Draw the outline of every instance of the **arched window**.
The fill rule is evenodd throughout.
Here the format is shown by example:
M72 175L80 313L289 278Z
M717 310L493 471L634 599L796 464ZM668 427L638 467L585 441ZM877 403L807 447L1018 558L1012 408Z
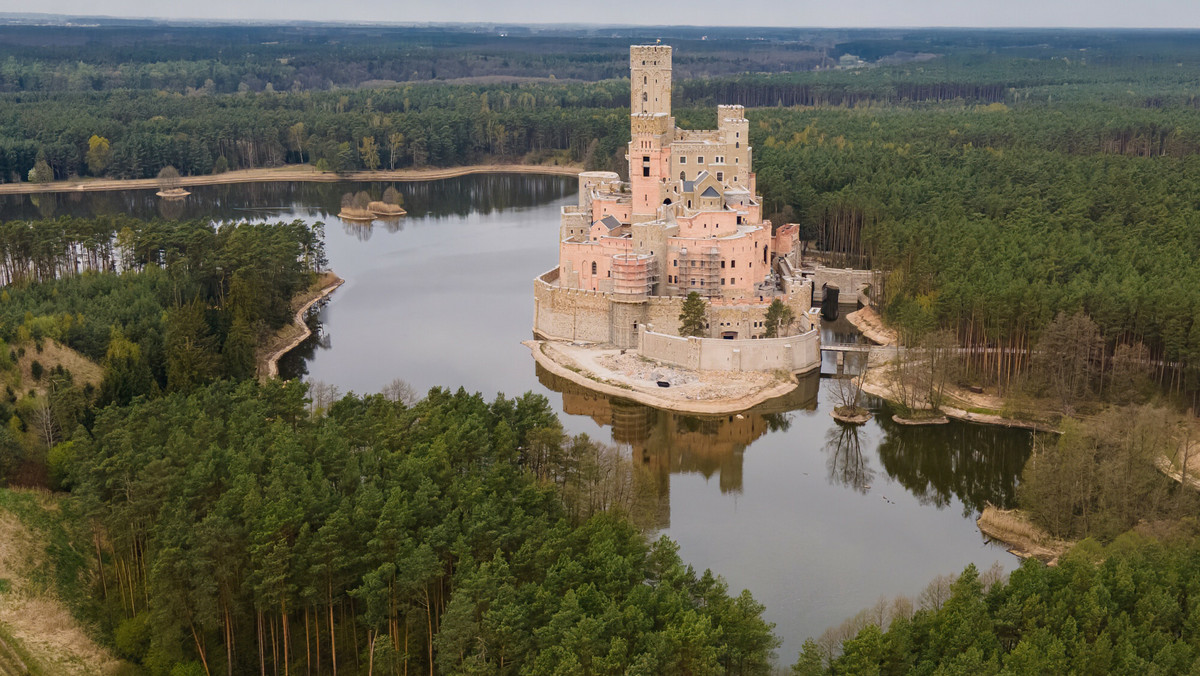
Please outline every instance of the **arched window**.
M679 177L680 180L685 180L685 172L683 171L681 171Z
M648 84L648 76L644 76L644 84Z
M594 260L591 264L591 274L596 276L597 272L597 264Z
M740 142L735 142L735 148L740 148Z
M643 102L646 102L648 100L648 96L646 92L643 92L643 99L642 97Z

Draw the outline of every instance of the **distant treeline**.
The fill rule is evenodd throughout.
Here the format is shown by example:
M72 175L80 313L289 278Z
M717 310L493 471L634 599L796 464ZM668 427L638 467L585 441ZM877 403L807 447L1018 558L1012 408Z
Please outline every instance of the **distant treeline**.
M155 25L90 28L42 26L0 26L0 91L91 91L121 89L150 89L181 93L202 88L218 93L332 89L381 83L470 78L526 78L594 81L628 76L628 44L661 38L614 32L526 31L465 31L448 28L277 26L184 27ZM740 73L808 70L829 61L824 44L780 31L769 41L744 31L706 39L685 29L677 32L675 66L678 77L705 77Z
M63 179L73 176L150 177L169 164L186 176L310 161L330 170L460 165L500 158L544 159L551 154L592 168L622 169L627 130L628 82L613 80L595 83L536 83L445 86L425 84L349 91L222 95L203 89L187 95L140 90L81 93L29 93L0 95L0 179L8 181ZM904 108L1004 103L1020 113L1018 125L978 129L969 113L962 118L961 139L995 148L1028 145L1069 152L1184 156L1200 147L1194 113L1199 99L1186 93L1181 70L1165 65L1132 84L1129 70L1053 62L987 62L973 68L942 61L878 69L688 80L676 84L675 106L681 125L712 126L717 103L741 103L751 108L780 106ZM760 120L787 119L787 112L759 110L751 114ZM46 171L31 173L41 157Z

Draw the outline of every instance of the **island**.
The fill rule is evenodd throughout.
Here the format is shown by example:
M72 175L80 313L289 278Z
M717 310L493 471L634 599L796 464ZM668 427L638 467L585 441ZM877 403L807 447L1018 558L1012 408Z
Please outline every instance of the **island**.
M672 48L664 45L635 45L630 48L631 100L628 182L614 172L586 171L579 174L578 203L561 208L558 265L534 279L534 342L529 344L540 364L583 386L599 390L616 389L632 399L676 410L711 413L735 412L795 388L797 375L820 368L819 320L812 307L814 281L799 274L799 227L793 223L776 226L763 218L761 197L757 194L747 120L742 105L718 105L716 130L679 129L671 112Z

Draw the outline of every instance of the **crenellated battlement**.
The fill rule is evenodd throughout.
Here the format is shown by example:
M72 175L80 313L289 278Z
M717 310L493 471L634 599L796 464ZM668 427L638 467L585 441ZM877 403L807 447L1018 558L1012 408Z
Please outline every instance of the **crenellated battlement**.
M665 114L659 113L633 113L631 116L631 132L634 136L646 134L655 135L662 135L668 132L669 119Z
M717 105L718 112L717 119L736 120L745 120L745 107L736 103L731 105Z
M672 53L672 47L668 45L630 45L631 65L646 65L671 66L670 61ZM652 63L640 64L632 64L635 60L639 61L645 59ZM651 62L656 59L659 61L656 65ZM663 63L663 59L667 59L666 63Z

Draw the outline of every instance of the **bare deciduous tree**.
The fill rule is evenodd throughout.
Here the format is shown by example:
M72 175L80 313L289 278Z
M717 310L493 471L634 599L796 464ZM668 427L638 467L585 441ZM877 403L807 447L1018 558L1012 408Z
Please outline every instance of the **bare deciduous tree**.
M338 387L318 380L309 381L309 398L310 404L309 409L311 414L315 416L324 413L334 401L336 401L340 395L340 391Z
M175 167L169 165L164 167L159 172L157 176L157 180L160 190L165 191L170 191L178 189L180 182L180 175L178 171Z
M402 379L396 378L389 383L381 390L381 394L390 401L403 403L407 406L411 406L421 400L416 390L408 383Z

